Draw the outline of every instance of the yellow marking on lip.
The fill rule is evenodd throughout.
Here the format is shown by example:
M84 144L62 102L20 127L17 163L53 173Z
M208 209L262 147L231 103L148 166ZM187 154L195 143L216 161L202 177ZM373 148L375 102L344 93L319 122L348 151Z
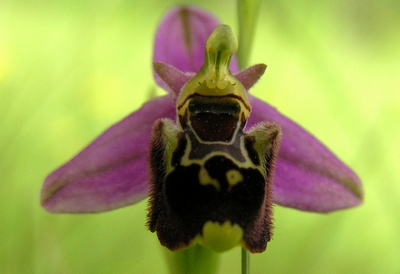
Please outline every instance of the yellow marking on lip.
M218 191L220 190L220 186L218 180L210 177L210 176L207 171L203 166L200 170L199 175L199 181L201 185L213 185Z
M243 181L243 177L241 173L237 170L233 169L226 172L226 177L228 182L231 187Z
M202 245L214 251L219 252L223 252L228 250L234 247L242 245L243 233L243 229L237 224L232 224L229 220L221 224L217 222L207 221L203 226L202 235L197 236L197 242Z

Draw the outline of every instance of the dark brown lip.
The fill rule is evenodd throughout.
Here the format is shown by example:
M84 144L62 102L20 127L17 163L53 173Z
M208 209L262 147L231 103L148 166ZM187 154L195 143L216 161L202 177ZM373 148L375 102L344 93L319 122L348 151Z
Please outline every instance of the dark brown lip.
M251 111L251 107L247 104L245 103L244 99L240 96L234 94L230 94L222 96L207 96L196 93L192 93L194 94L189 95L181 104L177 106L177 110L179 111L188 100L196 96L203 97L219 97L223 98L225 97L230 98L234 98L238 100L243 103L244 107L250 112Z

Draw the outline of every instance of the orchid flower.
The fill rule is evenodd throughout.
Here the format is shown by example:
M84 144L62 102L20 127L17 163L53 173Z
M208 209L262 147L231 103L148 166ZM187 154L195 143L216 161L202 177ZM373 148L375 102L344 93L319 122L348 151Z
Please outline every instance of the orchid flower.
M311 212L328 212L360 205L363 197L362 185L357 175L312 135L268 104L251 95L248 91L264 73L266 66L260 63L239 72L235 53L235 47L229 27L216 27L221 23L212 14L192 6L180 6L169 10L160 24L155 38L154 57L154 75L156 83L167 91L167 95L151 99L140 108L107 130L78 154L47 177L41 191L41 203L46 210L57 213L80 213L103 212L134 204L147 197L151 186L149 229L158 232L161 243L172 250L190 246L194 240L217 251L223 251L237 245L241 245L253 252L261 252L270 238L272 223L271 203ZM246 145L244 156L264 162L262 170L265 194L256 195L253 191L242 190L251 205L253 200L259 200L254 219L245 224L217 216L213 216L217 223L211 222L207 227L214 233L232 232L234 242L216 247L201 227L207 223L205 218L189 232L185 231L178 237L177 230L182 229L178 221L166 213L164 200L180 198L179 188L172 194L166 194L163 180L174 167L165 163L166 159L172 161L186 153L178 146L187 139L178 137L185 132L186 118L192 122L191 127L200 139L210 141L233 133L226 133L227 128L222 126L222 132L211 137L206 130L202 133L204 123L190 120L202 111L216 115L207 117L217 117L222 112L230 116L217 125L225 125L234 116L233 128L240 124L239 128L244 140L251 137L255 144ZM229 97L245 98L238 103L226 100L223 110L205 110L213 101L194 101L186 108L189 118L182 112L188 96L203 84L207 97L209 90L225 91L228 85L234 91ZM217 189L221 186L210 173L210 169L205 169L200 180L201 185ZM243 181L241 169L237 168L230 173L232 177L228 184L232 189ZM174 230L177 238L171 239L165 235ZM220 145L208 149L222 150L224 145ZM171 222L176 228L164 228ZM197 215L189 218L195 224ZM178 200L170 202L182 205ZM218 55L212 52L217 47Z

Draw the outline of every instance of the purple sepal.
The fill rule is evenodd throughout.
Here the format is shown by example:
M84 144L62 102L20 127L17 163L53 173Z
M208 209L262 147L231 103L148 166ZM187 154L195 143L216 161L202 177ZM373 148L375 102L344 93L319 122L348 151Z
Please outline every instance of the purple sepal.
M252 107L252 111L248 123L248 127L263 121L277 122L281 127L282 133L282 140L277 162L276 163L274 185L274 202L280 205L307 211L321 212L325 212L352 207L358 205L362 202L363 194L362 186L360 180L356 174L342 162L327 148L323 144L301 127L277 111L277 110L266 103L254 97L249 97Z
M148 167L147 160L151 131L154 122L158 119L164 117L175 118L175 105L172 96L164 96L153 99L145 104L141 108L107 130L92 143L72 159L47 177L43 186L41 194L41 202L44 208L51 212L72 213L103 212L135 203L148 196Z
M204 63L204 46L209 36L220 22L214 15L202 9L192 6L178 6L169 10L163 18L157 30L155 40L153 62L162 62L173 66L183 72L198 72ZM158 85L167 91L171 91L167 85L162 81L154 70L154 78ZM238 72L238 63L235 55L231 58L230 68L232 72Z

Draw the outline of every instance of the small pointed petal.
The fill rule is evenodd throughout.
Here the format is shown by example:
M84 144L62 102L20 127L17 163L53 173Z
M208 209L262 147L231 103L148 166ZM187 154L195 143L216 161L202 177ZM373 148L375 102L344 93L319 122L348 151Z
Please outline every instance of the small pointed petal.
M248 90L259 80L264 73L267 67L265 64L257 64L243 70L234 75L242 84L245 89Z
M192 6L180 6L172 8L168 11L158 27L155 40L153 61L166 63L171 65L184 72L198 72L202 66L204 61L204 46L209 36L220 23L218 19L212 14L202 9ZM232 72L238 71L238 66L236 56L232 57L230 68ZM168 88L155 72L154 74L155 80L159 86L170 92Z
M170 65L160 62L154 62L153 67L154 65L154 70L155 72L159 77L177 97L181 89L187 81L188 81L195 75L192 73L185 73Z
M247 126L251 126L259 122L264 121L277 122L281 127L283 136L275 170L274 189L274 201L279 205L296 208L301 210L319 212L325 212L352 207L358 205L362 202L363 194L362 185L360 180L354 172L342 162L318 140L298 125L278 112L276 109L250 95L250 99L253 109Z
M49 175L46 179L41 192L41 202L44 208L50 212L71 213L102 212L133 204L146 197L148 193L148 172L147 159L152 125L158 118L165 117L175 118L175 105L170 95L153 99L144 105L137 111L133 113L106 131L92 143L71 160Z

